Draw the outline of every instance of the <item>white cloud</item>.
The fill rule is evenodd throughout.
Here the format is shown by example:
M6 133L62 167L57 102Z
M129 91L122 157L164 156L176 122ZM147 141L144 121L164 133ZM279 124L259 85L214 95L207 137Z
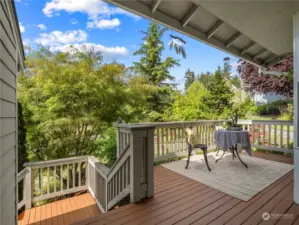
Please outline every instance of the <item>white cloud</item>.
M82 30L70 30L65 32L59 31L53 31L50 33L41 33L39 38L35 39L35 42L39 44L50 46L50 47L63 45L64 44L70 44L75 43L82 42L86 41L87 37L87 33Z
M21 24L23 23L19 23L19 25L21 33L25 32L25 27Z
M48 28L43 24L38 24L37 27L41 30L46 30Z
M90 20L86 26L92 26L94 23L93 27L103 29L95 25L100 22L104 19L109 19L113 15L125 15L133 18L137 20L141 18L140 17L124 10L110 5L106 3L101 0L51 0L46 3L42 11L46 16L51 17L55 15L61 11L65 11L69 13L79 12L84 13L88 15ZM108 29L110 29L109 27L108 25Z
M91 28L108 29L113 29L117 27L121 24L119 20L120 19L115 18L110 20L108 19L100 19L98 20L96 19L92 21L87 23L87 28Z
M78 21L74 18L72 19L71 20L71 24L78 24Z
M65 11L69 13L79 12L88 14L90 16L108 16L117 14L121 14L129 16L135 18L140 18L140 17L124 10L113 6L110 6L106 3L101 0L86 0L82 1L76 0L50 0L50 1L46 3L43 9L43 12L46 16L51 17L53 16L53 13L60 11Z
M128 51L125 47L121 47L117 46L113 47L107 47L99 44L89 43L85 43L79 44L78 43L71 45L74 47L72 47L69 45L64 45L58 46L54 49L57 51L68 52L72 53L70 52L74 51L74 48L80 51L88 51L92 50L98 53L101 53L104 57L104 59L116 59L123 56L127 56L129 52Z

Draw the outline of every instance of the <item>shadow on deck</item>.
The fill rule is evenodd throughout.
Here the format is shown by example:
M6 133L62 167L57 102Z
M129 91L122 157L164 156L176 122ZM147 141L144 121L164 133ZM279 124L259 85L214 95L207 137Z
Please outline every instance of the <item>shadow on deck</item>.
M21 225L67 225L72 224L76 222L92 218L100 215L101 214L95 201L92 196L88 193L76 196L57 201L51 203L36 207L26 210L22 216L19 220L18 224Z

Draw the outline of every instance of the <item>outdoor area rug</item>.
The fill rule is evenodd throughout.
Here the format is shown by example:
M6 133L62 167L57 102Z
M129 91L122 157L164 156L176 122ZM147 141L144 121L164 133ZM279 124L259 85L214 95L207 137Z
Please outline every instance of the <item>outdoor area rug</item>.
M217 153L213 152L208 154L208 158L209 164L212 170L210 173L206 166L203 155L194 155L190 157L190 161L188 169L185 169L186 161L187 159L176 161L164 164L161 165L166 168L218 190L245 201L249 200L261 191L287 173L293 169L293 165L257 158L243 155L243 154L240 155L243 161L249 166L248 170L236 157L233 161L231 153L226 153L222 159L215 164L216 154ZM221 151L218 156L222 155Z

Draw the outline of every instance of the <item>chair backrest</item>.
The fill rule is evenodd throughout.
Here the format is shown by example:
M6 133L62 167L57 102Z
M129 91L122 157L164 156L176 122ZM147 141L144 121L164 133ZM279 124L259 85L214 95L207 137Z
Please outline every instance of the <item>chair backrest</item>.
M186 143L191 145L192 146L197 145L195 144L199 144L195 142L197 142L195 131L189 128L186 128L185 131L185 135Z

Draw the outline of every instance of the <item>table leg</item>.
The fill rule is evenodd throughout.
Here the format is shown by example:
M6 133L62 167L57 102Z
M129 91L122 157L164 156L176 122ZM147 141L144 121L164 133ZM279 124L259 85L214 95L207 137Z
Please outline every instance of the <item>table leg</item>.
M220 150L220 149L217 145L216 147L216 151L217 149L216 156L218 156L218 154Z
M224 150L220 158L215 161L215 163L216 163L223 158L223 157L225 153L225 152Z
M233 153L235 151L237 156L243 165L247 168L248 168L247 164L244 163L240 157L238 152L237 148L238 147L234 148Z
M234 152L234 147L232 150L232 155L233 161L236 157L237 159L237 157Z

